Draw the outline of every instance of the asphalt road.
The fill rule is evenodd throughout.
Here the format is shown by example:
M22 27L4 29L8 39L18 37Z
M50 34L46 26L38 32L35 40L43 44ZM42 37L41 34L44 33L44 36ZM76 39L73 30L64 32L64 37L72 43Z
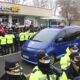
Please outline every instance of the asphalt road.
M30 74L30 73L35 65L31 64L21 60L21 58L20 53L13 53L15 54L11 54L4 56L0 56L0 77L5 73L5 69L4 71L5 65L5 60L8 59L14 59L12 58L19 60L20 64L23 68L23 72L27 75Z

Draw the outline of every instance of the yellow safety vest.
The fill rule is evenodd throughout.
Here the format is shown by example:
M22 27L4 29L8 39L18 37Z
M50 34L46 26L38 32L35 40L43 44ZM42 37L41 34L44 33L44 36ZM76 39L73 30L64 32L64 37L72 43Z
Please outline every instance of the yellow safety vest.
M37 33L35 32L30 32L29 35L29 39L35 35Z
M68 55L68 57L71 53L70 49L69 51L69 46L66 50L66 55Z
M0 43L1 45L5 45L7 42L5 35L4 38L2 35L0 38Z
M39 69L37 65L33 70L33 71L30 76L29 79L30 80L48 80L47 77L47 75L42 73ZM60 76L59 80L68 80L66 75L64 71L62 75L63 76ZM58 77L54 74L50 75L48 76L50 76L50 80L56 80L56 77Z
M33 71L30 76L29 79L30 80L48 80L47 77L47 75L42 73L37 66L33 69ZM55 76L51 75L50 76L50 80L54 80L53 77Z
M0 46L1 44L1 40L2 36L0 36Z
M22 31L19 35L20 41L24 41L25 39L25 35L24 37L25 33L23 32Z
M7 44L13 44L13 39L16 37L12 34L9 34L5 35L5 36L7 40Z
M28 40L29 38L29 31L25 32L25 33L24 37L25 35L25 40Z
M60 62L61 69L62 69L66 70L70 65L71 64L70 57L67 55L63 55L65 56L61 57Z
M67 76L65 72L63 72L61 78L60 76L59 80L68 80Z

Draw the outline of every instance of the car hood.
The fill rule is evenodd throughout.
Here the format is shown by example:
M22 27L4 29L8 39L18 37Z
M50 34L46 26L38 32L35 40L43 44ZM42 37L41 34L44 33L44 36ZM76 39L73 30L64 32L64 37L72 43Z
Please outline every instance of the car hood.
M40 42L29 40L31 41L27 41L25 44L25 47L29 48L38 49L44 49L48 47L48 43Z

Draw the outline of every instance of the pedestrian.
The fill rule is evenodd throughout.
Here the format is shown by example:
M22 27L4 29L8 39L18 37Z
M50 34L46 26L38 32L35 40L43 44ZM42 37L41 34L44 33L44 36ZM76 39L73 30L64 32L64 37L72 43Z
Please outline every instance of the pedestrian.
M27 80L22 71L22 67L19 65L19 61L11 59L10 60L6 60L5 63L5 72L0 79L1 80Z
M49 56L45 53L44 52L40 52L42 53L38 54L38 64L33 70L29 78L29 80L68 80L65 73L62 73L62 71L59 72L59 70L53 67L52 69L50 63L51 63L50 60Z

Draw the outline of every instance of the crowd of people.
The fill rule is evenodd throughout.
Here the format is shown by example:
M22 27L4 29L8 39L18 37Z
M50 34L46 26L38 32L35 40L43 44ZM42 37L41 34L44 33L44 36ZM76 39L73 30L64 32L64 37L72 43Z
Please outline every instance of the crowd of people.
M60 67L61 67L60 69L55 66L51 64L51 60L49 56L44 52L40 52L42 53L38 54L37 59L37 64L33 69L29 77L29 80L80 80L80 55L78 50L79 50L77 46L72 44L68 46L66 50L66 52L62 58L61 56L60 63ZM22 67L20 66L18 61L11 59L13 60L6 60L5 63L5 72L1 78L0 79L1 80L27 80L27 79L23 72L22 71Z
M31 27L26 27L26 26L21 28L17 27L4 28L4 27L0 25L0 31L1 29L0 34L0 55L5 55L11 53L18 52L25 41L32 37L32 36L36 34L37 31L33 29L35 28L31 25L29 26Z
M37 59L37 64L33 69L29 77L29 80L80 80L80 57L79 50L76 44L72 44L68 46L66 50L66 53L61 57L60 62L60 69L54 66L54 64L51 64L51 60L49 56L44 52L40 52L42 53L38 54ZM11 53L18 52L25 41L32 37L32 36L36 34L36 33L31 25L30 27L26 28L28 27L20 28L12 27L7 29L6 32L0 35L0 55L5 55ZM5 60L5 72L0 79L1 80L27 80L27 79L23 72L22 73L22 68L19 64L19 61L12 59L10 60Z

